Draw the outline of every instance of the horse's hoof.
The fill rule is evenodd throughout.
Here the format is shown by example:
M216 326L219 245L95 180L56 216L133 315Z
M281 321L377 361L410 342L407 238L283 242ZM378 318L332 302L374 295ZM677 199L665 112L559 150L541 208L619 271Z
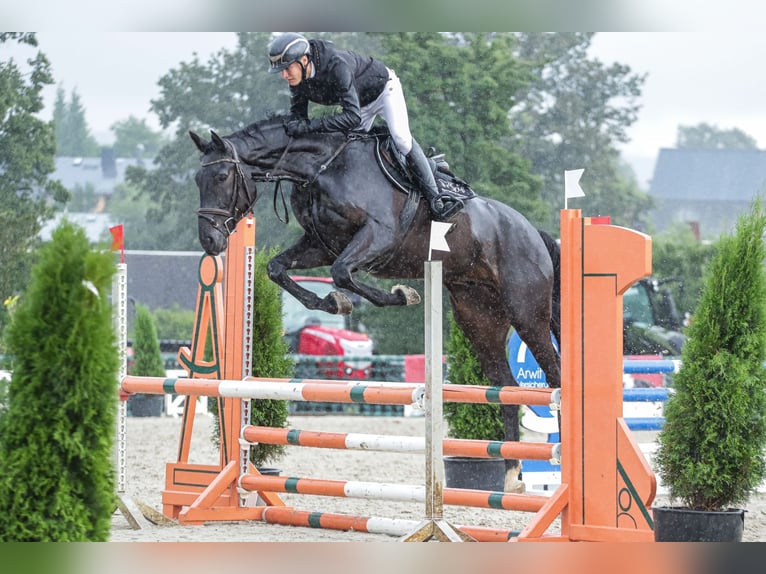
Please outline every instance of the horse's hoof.
M399 284L392 287L391 292L394 293L400 293L405 301L405 305L414 305L419 304L421 300L420 296L416 290L406 285Z
M336 291L331 291L328 296L334 301L336 308L334 314L349 315L353 310L353 304L349 298L344 294L340 292Z

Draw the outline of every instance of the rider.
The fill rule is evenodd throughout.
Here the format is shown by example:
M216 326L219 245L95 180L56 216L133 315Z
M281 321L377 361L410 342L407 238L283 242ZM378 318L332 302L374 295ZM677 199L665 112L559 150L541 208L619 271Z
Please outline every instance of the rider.
M291 114L295 117L286 123L286 130L289 136L299 136L307 133L360 130L369 132L376 116L381 115L385 120L397 148L404 156L430 208L432 219L447 220L464 206L461 200L440 194L428 161L423 151L410 133L407 109L401 84L395 72L376 59L336 48L332 42L315 39L309 40L297 33L284 33L272 40L268 47L271 73L278 73L289 84L291 96ZM308 105L309 101L324 105L338 105L343 109L337 115L308 120Z

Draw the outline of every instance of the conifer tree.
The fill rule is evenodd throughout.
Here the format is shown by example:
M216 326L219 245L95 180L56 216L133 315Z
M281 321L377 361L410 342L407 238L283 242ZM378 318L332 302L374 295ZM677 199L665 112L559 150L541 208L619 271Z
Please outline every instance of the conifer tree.
M499 405L491 404L450 403L443 404L444 414L448 424L449 434L453 438L477 440L504 440L504 426ZM449 371L448 378L450 383L457 384L490 386L491 384L482 371L477 356L468 339L450 314L449 319L449 338L447 342L447 352L449 359Z
M674 393L665 405L665 424L658 437L659 447L655 457L663 483L668 487L672 498L682 500L686 508L720 511L745 502L766 476L766 465L763 454L766 443L766 372L763 367L766 357L766 272L763 267L766 256L766 211L761 198L756 198L750 211L739 217L734 235L724 235L708 268L699 304L692 318L683 352L681 369L674 377Z
M166 373L158 340L156 323L150 311L145 305L136 304L135 333L133 348L134 363L131 369L131 374L139 376L155 376L164 377ZM128 405L133 415L161 415L164 396L149 394L138 394L131 396L128 400Z
M266 268L269 260L276 254L276 250L269 251L259 250L255 256L254 289L255 306L256 310L253 329L252 375L258 377L269 377L284 378L291 377L293 373L293 362L288 352L288 347L282 336L282 317L280 287L269 279ZM251 401L251 424L280 428L287 425L288 406L286 401L262 399ZM259 444L251 448L251 458L256 467L274 460L283 454L285 448L280 445Z
M54 232L52 240L40 250L39 261L33 269L31 283L21 298L7 333L13 373L9 391L9 407L0 424L0 541L104 541L108 539L115 502L115 479L112 465L117 403L117 377L119 362L112 324L109 294L115 266L112 253L92 251L84 230L66 221Z

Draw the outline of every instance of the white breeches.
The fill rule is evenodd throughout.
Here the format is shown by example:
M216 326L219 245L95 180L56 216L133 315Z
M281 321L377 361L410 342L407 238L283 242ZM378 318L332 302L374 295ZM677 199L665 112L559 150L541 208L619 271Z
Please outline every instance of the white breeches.
M361 108L361 128L365 131L369 131L376 116L379 115L385 120L397 149L406 156L412 148L412 138L409 125L407 108L401 83L394 71L389 69L389 79L379 97L367 106Z

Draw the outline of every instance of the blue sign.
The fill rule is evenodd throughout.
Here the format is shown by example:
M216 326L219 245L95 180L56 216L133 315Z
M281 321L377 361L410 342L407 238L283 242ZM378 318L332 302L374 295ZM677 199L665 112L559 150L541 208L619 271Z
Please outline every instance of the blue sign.
M547 380L544 372L533 355L524 342L514 330L508 342L509 358L509 363L513 376L520 386L541 388L542 387L547 387ZM558 346L554 337L551 333L551 339L558 352Z

